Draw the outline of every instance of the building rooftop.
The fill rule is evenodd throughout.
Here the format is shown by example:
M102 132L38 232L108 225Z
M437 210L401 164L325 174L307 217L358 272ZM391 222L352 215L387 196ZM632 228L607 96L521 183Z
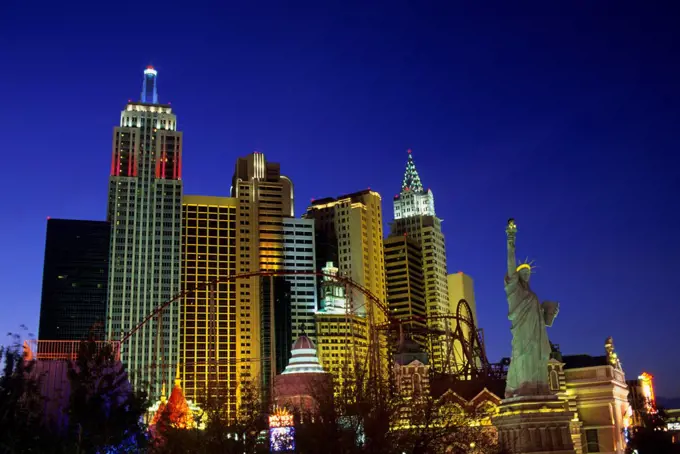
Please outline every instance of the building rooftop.
M354 199L364 195L373 194L379 195L374 191L369 188L364 190L348 194L343 195L336 197L329 197L318 199L312 201L311 206L323 205L326 204L346 199Z
M312 340L303 333L296 341L293 345L291 352L291 358L288 364L282 373L282 375L305 373L325 373L318 359L316 347Z
M580 355L562 355L562 362L565 363L564 369L571 369L589 367L593 367L609 365L606 355L600 356L594 356L582 354Z

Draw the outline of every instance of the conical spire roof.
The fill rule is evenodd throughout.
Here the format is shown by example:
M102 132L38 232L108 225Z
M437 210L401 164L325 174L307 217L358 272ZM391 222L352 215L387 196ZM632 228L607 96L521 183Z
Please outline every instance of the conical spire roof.
M321 366L318 359L316 346L314 345L313 341L303 334L295 342L291 351L291 358L288 365L281 374L314 373L323 373L325 372Z
M408 153L408 159L404 176L402 184L402 191L412 191L421 193L425 191L416 168L411 150L409 148Z

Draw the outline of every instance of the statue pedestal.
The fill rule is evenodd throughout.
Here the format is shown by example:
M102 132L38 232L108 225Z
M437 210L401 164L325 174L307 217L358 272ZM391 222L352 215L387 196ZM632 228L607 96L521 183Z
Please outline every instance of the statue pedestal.
M572 415L567 408L565 402L552 395L538 396L523 396L506 399L501 402L498 415L493 418L493 424L497 429L501 446L514 454L545 454L549 453L570 454L575 454L570 431L570 423Z

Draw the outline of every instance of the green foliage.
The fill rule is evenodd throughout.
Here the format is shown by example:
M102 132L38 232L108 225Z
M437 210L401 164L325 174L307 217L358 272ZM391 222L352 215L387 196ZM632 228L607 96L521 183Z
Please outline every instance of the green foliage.
M44 378L36 373L36 361L24 361L22 349L19 344L19 336L14 336L14 343L7 347L0 347L0 352L4 365L0 381L0 453L76 454L114 452L142 452L145 435L145 429L139 421L147 405L144 397L136 394L123 384L127 378L124 369L117 364L110 347L98 351L94 340L82 344L77 361L69 367L68 376L71 392L67 408L62 409L68 417L68 428L57 427L46 411L48 401L42 396L40 387Z
M80 350L76 361L69 365L68 377L71 385L71 390L68 414L69 418L69 434L81 449L87 452L96 452L115 446L117 452L124 452L128 449L122 446L130 446L134 453L144 443L146 427L140 421L149 403L145 396L132 390L125 370L121 363L116 361L112 346L108 344L101 347L93 339L81 343Z
M52 433L43 421L43 400L40 393L38 378L32 378L34 363L24 362L18 336L14 336L14 342L9 346L0 348L0 356L4 365L0 379L0 453L44 453L53 452L54 440Z
M113 351L108 347L100 348L93 340L82 343L77 361L70 365L68 375L71 391L67 411L69 419L68 430L60 432L45 422L39 379L31 375L32 362L23 361L19 344L3 349L4 367L0 382L0 453L30 453L63 454L144 452L155 453L199 453L256 454L268 452L268 441L261 436L266 429L267 406L263 403L256 383L243 382L240 391L240 406L235 418L229 418L227 412L228 398L211 392L203 406L203 414L196 416L206 423L205 430L173 428L171 424L158 423L152 445L146 445L146 428L139 422L147 406L147 399L129 389L125 370L116 362ZM385 382L364 375L359 365L342 377L343 387L336 396L331 386L318 386L308 392L315 402L313 408L292 408L296 421L296 452L305 454L320 453L324 454L385 453L403 452L414 453L442 453L453 447L453 452L496 453L496 447L485 428L471 424L476 415L463 414L453 402L421 396L413 397L400 395Z

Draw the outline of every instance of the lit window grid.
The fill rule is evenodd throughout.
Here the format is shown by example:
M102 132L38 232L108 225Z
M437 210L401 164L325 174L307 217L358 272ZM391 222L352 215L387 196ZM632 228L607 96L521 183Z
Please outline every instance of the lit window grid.
M199 212L190 213L185 206L184 215L184 258L183 263L184 289L230 274L229 269L230 263L235 270L235 254L229 254L229 242L223 246L217 245L218 251L216 260L209 260L210 255L207 251L201 256L198 239L220 238L219 231L225 228L228 232L227 240L236 238L236 229L228 227L230 222L235 222L236 214L236 206L218 206L217 212L209 213L206 219L212 214L216 214L217 227L199 227ZM206 391L199 383L211 384L210 371L210 308L206 306L205 320L199 320L198 312L183 311L183 333L182 358L185 396L195 401L201 399ZM229 298L229 294L236 291L236 284L232 282L219 285L215 294L216 316L215 321L217 325L215 353L217 363L215 380L217 385L226 388L229 392L229 398L236 398L236 380L230 380L230 366L236 366L236 349L230 350L230 341L221 341L219 322L226 322L226 338L236 337L236 329L229 326L229 322L236 322L236 312L229 318L229 307L236 307L236 299ZM195 296L192 301L194 305L207 304L210 297L209 288ZM196 246L195 259L189 260L188 246ZM205 341L198 341L199 329L205 329ZM205 273L189 273L190 268L198 269L205 268ZM200 229L206 229L205 235L198 234ZM227 262L218 257L228 255ZM194 334L187 333L188 328L193 328ZM220 248L226 248L225 253L219 254ZM190 349L194 352L192 357L187 356ZM220 214L228 216L220 220Z
M112 227L111 231L107 336L111 339L120 337L122 332L128 332L136 326L144 316L178 293L180 286L180 253L179 249L182 184L181 180L155 180L152 173L154 154L148 154L139 163L139 175L135 177L110 176L108 217ZM178 357L179 312L177 304L172 304L162 313L162 335L155 317L138 330L121 349L121 360L128 368L133 385L139 389L146 386L152 400L159 397L162 384L172 382ZM122 209L118 204L124 204L127 209ZM147 278L148 274L153 274L153 278ZM139 193L148 195L140 198Z

